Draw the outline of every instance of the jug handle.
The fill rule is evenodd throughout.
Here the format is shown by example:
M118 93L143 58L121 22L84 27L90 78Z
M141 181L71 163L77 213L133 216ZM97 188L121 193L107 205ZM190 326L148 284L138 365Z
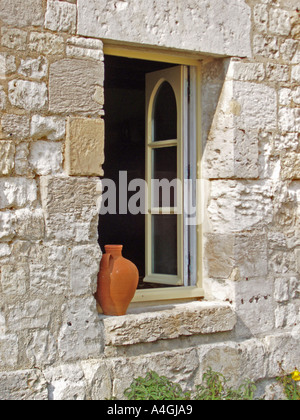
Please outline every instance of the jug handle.
M104 253L101 260L101 264L102 268L106 269L110 268L110 271L112 271L113 265L113 258L111 254L106 253L105 255Z

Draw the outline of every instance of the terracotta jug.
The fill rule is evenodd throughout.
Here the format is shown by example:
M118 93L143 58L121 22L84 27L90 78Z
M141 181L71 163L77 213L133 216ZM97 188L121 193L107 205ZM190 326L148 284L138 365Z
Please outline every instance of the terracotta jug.
M106 253L102 257L99 274L98 275L98 286L96 294L96 298L102 309L105 315L113 315L118 316L125 315L130 303L133 298L138 285L139 275L138 269L133 263L122 256L123 245L106 245L105 248Z

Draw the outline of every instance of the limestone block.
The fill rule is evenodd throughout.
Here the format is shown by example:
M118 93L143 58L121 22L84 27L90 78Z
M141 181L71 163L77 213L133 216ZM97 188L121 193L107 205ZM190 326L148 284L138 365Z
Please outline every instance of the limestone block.
M16 70L15 56L10 55L7 53L1 53L0 56L0 78L2 79L11 74L15 72Z
M283 59L284 60L290 63L296 62L293 60L296 54L298 46L298 42L294 40L290 39L287 39L283 41L280 47L280 52Z
M71 363L69 364L62 364L57 367L49 367L44 370L44 374L47 381L49 385L49 400L60 401L81 400L85 400L89 397L87 395L88 385L85 379L83 371L80 363Z
M272 186L266 181L227 181L218 180L210 182L211 188L210 200L208 207L209 225L213 231L221 233L229 233L258 228L265 226L273 220Z
M34 369L30 370L22 370L7 372L0 372L0 400L34 400L48 400L48 384L44 378L43 373L40 369Z
M93 296L87 297L73 298L66 301L62 307L62 324L59 332L58 341L58 348L60 357L64 361L74 361L80 359L86 359L99 357L103 348L103 339L101 335L100 323L96 309L95 300Z
M296 249L295 251L296 263L297 272L300 273L300 249Z
M292 333L277 332L272 334L268 336L264 339L265 350L269 355L269 361L267 375L270 377L282 376L282 371L289 373L295 371L295 361L300 361L300 343L299 334L295 335ZM280 364L279 365L278 360L280 360Z
M103 61L104 57L103 52L103 44L101 40L90 38L91 39L84 38L72 37L67 40L66 52L67 56L72 57L91 58L99 61Z
M31 130L30 134L33 139L39 139L46 138L53 141L61 140L64 138L66 130L65 126L66 126L64 118L56 117L46 117L38 115L33 115L31 121Z
M21 175L25 176L30 175L32 174L31 167L30 167L28 162L29 150L29 143L21 143L16 146L15 161L15 171L16 175Z
M296 132L296 133L300 131L300 109L294 108L280 108L279 113L279 128L280 128L282 132L286 133L287 132Z
M105 2L97 0L79 0L77 4L78 10L78 35L132 42L186 50L193 50L233 56L251 56L250 36L251 28L251 11L249 6L243 1L232 0L229 6L225 0L205 0L196 3L191 0L185 2L171 3L154 0L150 10L148 0L116 1L110 0ZM190 30L195 27L195 31Z
M33 300L27 300L25 303L21 301L16 304L12 305L8 305L7 328L12 331L23 331L29 329L33 329L38 328L47 330L50 322L51 316L51 307L47 301L39 299Z
M29 42L28 46L31 51L37 53L47 55L60 55L64 53L64 41L63 37L55 34L49 33L31 32L29 36Z
M44 217L42 209L35 210L27 209L20 209L15 211L16 223L16 234L20 239L33 240L39 240L43 238L44 234Z
M5 335L0 333L0 366L1 370L9 370L14 369L18 362L19 343L17 335L13 334L9 334ZM3 397L3 383L1 383L1 373L0 376L0 401Z
M245 81L263 81L265 76L265 71L263 63L248 62L240 61L236 61L230 60L230 66L227 73L227 78L233 78L234 80Z
M290 12L280 9L271 8L269 12L269 29L272 34L281 35L289 35L291 30L291 27Z
M253 277L257 277L266 276L268 273L268 251L267 240L266 235L262 234L246 234L244 235L237 235L235 239L235 264L239 270L240 276L244 278Z
M44 12L43 11L43 0L26 0L26 6L25 8L23 0L0 0L0 18L5 24L18 27L33 26L41 26L43 23Z
M37 197L37 190L36 181L34 180L22 178L2 178L0 181L0 209L9 208L19 208L24 207L27 205L32 205L36 201Z
M34 172L39 175L53 175L62 173L62 163L63 159L62 154L62 143L58 142L41 141L33 142L30 148L30 152L28 160Z
M82 246L78 246L73 248L71 253L70 268L70 274L71 288L74 295L78 296L86 294L95 294L97 287L97 277L99 270L100 263L101 253L99 246L89 246L86 245Z
M10 212L0 212L0 239L3 241L8 241L10 240L14 237L15 233L15 216Z
M1 121L1 125L2 131L1 135L5 137L14 138L18 140L27 138L30 134L29 127L30 121L28 117L26 116L11 114L3 114Z
M224 279L229 277L233 269L235 264L234 257L234 235L218 235L208 234L205 242L204 253L204 260L207 266L208 274L209 277L218 278Z
M11 250L9 245L4 243L0 244L0 258L6 257L11 255ZM1 326L0 328L0 336L1 334ZM1 321L0 323L1 325Z
M238 109L236 113L235 123L239 129L249 130L262 129L269 130L276 129L277 113L277 99L276 90L265 85L261 84L235 81L233 85L233 99L238 105Z
M0 141L0 175L10 175L14 167L15 146L13 142L7 141Z
M67 125L67 133L65 157L66 170L69 175L78 176L102 176L103 174L102 164L104 163L104 121L101 119L73 118L69 118Z
M258 55L267 58L274 59L278 59L279 57L279 45L277 37L270 36L256 35L253 38L253 49L254 55Z
M47 262L41 265L38 260L33 263L34 264L30 264L30 291L34 296L39 297L46 297L57 296L69 293L68 280L68 265L56 264Z
M26 348L26 355L32 366L40 366L38 367L46 366L55 362L57 349L56 341L52 334L48 331L43 330L39 330L34 332L30 336L30 340Z
M219 332L230 331L234 328L236 321L235 315L229 304L210 302L195 302L187 304L178 304L158 310L160 308L153 308L153 311L138 313L129 313L125 316L121 317L109 317L101 316L105 332L105 342L106 346L120 346L131 345L139 343L149 343L161 340L173 339L184 336L190 336L200 334L211 334Z
M290 75L290 70L289 66L285 65L281 65L270 63L269 62L266 66L266 77L270 80L268 81L279 82L285 82L289 81Z
M27 48L26 47L27 32L24 31L19 29L13 28L7 28L3 27L2 29L1 27L1 42L2 46L18 51L23 51Z
M294 179L300 179L300 157L299 153L295 152L290 152L292 153L287 153L282 157L281 162L281 176L283 180Z
M42 56L41 56L37 58L33 58L21 59L21 63L18 69L18 73L26 77L27 77L39 80L47 76L48 70L48 62L46 58Z
M100 205L101 189L101 183L99 179L93 178L71 178L41 177L41 192L43 208L45 212L46 228L46 234L48 238L52 237L63 242L71 241L74 242L89 241L97 238L98 234L97 230L98 226L98 217Z
M44 109L47 103L48 99L48 94L47 85L44 83L33 82L21 80L11 80L8 85L8 96L10 103L14 106L31 111L36 110Z
M5 109L6 105L6 95L3 87L1 85L0 87L0 109L3 110Z
M293 38L299 40L300 38L300 14L298 10L291 14L291 34Z
M274 292L273 279L270 279L265 276L261 277L253 278L235 283L235 308L238 320L236 329L238 336L250 337L254 335L266 333L273 330L275 326L275 319L274 312L275 308L274 301Z
M76 29L76 24L77 10L76 5L64 1L48 0L47 4L47 8L44 27L53 31L75 33Z
M104 72L104 68L103 63L93 62L84 60L72 59L65 59L53 63L50 67L50 101L49 99L50 111L57 113L73 113L100 114L103 104L98 102L97 94L99 87L103 86Z
M292 67L292 82L294 82L299 83L300 81L300 64L297 65Z
M87 383L90 390L91 400L95 401L111 399L112 397L112 375L110 369L110 363L108 363L106 359L99 359L93 360L86 360L81 362L81 366L84 373L85 379Z
M2 291L6 296L10 296L12 297L17 296L21 296L25 294L27 290L27 285L29 278L29 272L28 265L5 265L1 267L1 285Z

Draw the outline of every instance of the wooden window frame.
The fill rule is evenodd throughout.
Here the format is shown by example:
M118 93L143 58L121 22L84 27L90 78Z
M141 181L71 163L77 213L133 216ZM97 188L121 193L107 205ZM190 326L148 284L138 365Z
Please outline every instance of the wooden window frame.
M146 60L188 66L191 70L192 77L190 87L190 96L189 100L193 103L193 115L189 116L184 116L188 121L188 126L186 128L193 137L194 148L190 153L196 154L195 177L201 180L201 157L202 153L201 136L201 68L204 57L195 54L191 54L175 51L170 54L170 50L167 51L154 48L121 45L104 41L104 45L103 49L104 55L109 55L127 58ZM172 287L137 290L130 306L143 306L153 304L167 303L171 301L186 300L194 300L204 297L204 292L202 282L203 277L202 238L202 225L198 224L195 230L194 241L197 251L197 255L192 256L192 263L194 267L195 286L188 286ZM182 260L183 271L187 263ZM197 203L201 202L201 197L197 196ZM197 189L197 195L203 193ZM179 240L183 239L182 234Z

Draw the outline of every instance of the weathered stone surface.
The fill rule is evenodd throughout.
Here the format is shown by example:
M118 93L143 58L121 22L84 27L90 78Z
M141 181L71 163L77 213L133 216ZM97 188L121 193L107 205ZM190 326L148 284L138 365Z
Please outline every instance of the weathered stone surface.
M10 212L0 212L0 238L2 241L6 241L10 240L14 237L15 233L15 216Z
M73 248L71 253L70 268L71 289L75 296L80 296L86 294L92 294L92 295L96 292L97 284L97 278L99 270L101 253L99 245L93 246L85 246L78 246Z
M67 56L73 57L90 58L100 61L103 61L104 57L103 52L103 44L101 40L95 39L89 38L91 39L75 37L71 37L71 38L67 40L66 52Z
M72 118L68 119L65 158L66 171L69 175L78 176L102 176L103 174L102 164L104 163L104 122L102 119Z
M14 26L18 27L33 26L41 26L43 23L43 0L27 0L25 8L23 0L0 0L0 18L5 24Z
M0 78L4 78L8 75L14 73L16 70L15 57L6 53L1 53L0 56Z
M286 153L282 158L281 176L283 180L292 179L300 179L300 158L299 153Z
M15 50L20 51L22 51L26 49L26 44L27 32L24 31L19 29L2 27L1 30L1 42L2 46Z
M21 63L18 69L18 73L26 77L28 77L39 80L47 76L48 70L48 62L46 58L42 56L41 56L37 58L33 58L21 59Z
M45 83L40 83L21 80L13 80L9 82L8 97L11 104L17 107L22 108L28 110L37 110L44 109L47 103L48 99L48 92L47 87Z
M18 208L23 207L27 205L32 205L36 201L37 197L37 188L35 180L26 179L20 178L0 178L0 209L11 208Z
M51 316L50 306L46 302L46 300L36 299L34 300L28 300L24 303L20 301L16 304L12 305L9 305L8 309L9 309L8 313L7 326L11 331L19 332L24 330L31 329L39 328L46 329L49 325L50 320Z
M46 138L54 141L63 139L65 135L66 129L65 119L58 117L45 117L38 115L33 115L31 122L31 130L30 134L33 139L39 139Z
M29 274L29 270L27 265L5 265L1 267L1 287L2 291L5 295L14 297L21 296L25 294L28 286Z
M250 9L244 1L233 0L229 6L224 0L207 0L197 3L190 1L186 3L179 3L154 1L150 11L146 0L122 1L113 4L113 1L104 2L100 0L92 0L88 2L84 0L78 0L78 35L119 40L174 48L240 56L251 56L250 40L251 18ZM189 31L192 26L195 31Z
M187 304L180 304L167 307L162 310L156 308L151 312L137 311L122 317L109 317L101 316L105 331L106 346L115 346L130 345L140 343L148 343L160 340L172 339L184 336L190 336L200 334L210 334L219 332L230 331L235 327L236 319L230 305L217 303L203 302L195 302Z
M272 186L268 182L262 181L246 181L242 182L234 181L221 181L217 180L211 182L211 189L210 202L208 206L209 224L214 231L221 233L237 232L265 226L272 221L273 215Z
M62 173L62 163L63 159L62 152L62 144L58 142L36 141L31 145L29 157L28 159L33 171L39 175L53 175Z
M41 184L42 205L45 212L46 228L47 237L51 237L65 242L71 240L77 242L95 240L97 237L98 215L100 206L101 186L100 180L95 178L71 178L41 177Z
M29 36L29 42L28 46L31 51L36 53L48 55L60 55L64 53L64 41L62 36L50 33L31 32Z
M10 175L14 167L15 146L13 142L7 141L0 141L0 175Z
M0 87L0 109L3 110L5 109L6 105L6 95L3 87L1 85Z
M48 400L48 394L47 383L43 376L42 372L38 369L33 369L31 370L21 370L17 371L5 372L0 373L0 400Z
M51 111L57 113L72 113L76 112L86 114L97 114L101 113L102 105L97 102L97 92L99 87L103 86L103 80L104 76L102 63L93 62L75 59L65 59L54 63L50 67L50 96L49 103Z
M16 223L15 231L17 236L21 239L34 240L38 240L43 239L44 235L44 215L41 209L36 210L26 209L20 209L15 211Z
M76 24L77 10L76 5L64 1L48 0L47 4L47 8L44 27L53 31L66 32L75 33L76 29Z
M100 323L98 319L94 296L89 297L82 297L70 299L66 301L62 308L62 324L59 332L58 343L58 348L60 356L63 361L71 361L99 357L103 349L103 338L101 334Z
M1 125L2 131L1 135L5 137L2 138L14 138L18 140L28 138L30 132L29 127L30 121L28 117L26 116L11 114L3 114L1 121Z

